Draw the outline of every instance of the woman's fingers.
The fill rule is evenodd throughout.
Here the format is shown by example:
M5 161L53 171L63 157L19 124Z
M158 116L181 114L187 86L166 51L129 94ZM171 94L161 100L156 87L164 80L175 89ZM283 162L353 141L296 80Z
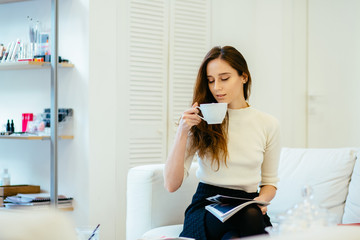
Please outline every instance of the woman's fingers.
M195 103L192 108L188 109L185 111L184 110L184 114L198 114L199 113L199 109L197 108L196 107L197 103Z
M192 107L192 108L185 110L181 118L180 124L186 128L184 129L188 129L189 130L192 126L197 125L202 121L200 117L197 115L199 112L199 111L196 107L199 105L197 104L199 103L195 102Z
M199 109L195 107L199 106L198 105L198 104L199 103L195 102L192 107L193 108L188 109L185 111L184 112L182 118L184 119L188 119L199 120L200 123L201 119L197 114L199 113Z
M200 117L196 114L198 113L186 113L184 112L182 116L183 119L194 119L192 120L200 119Z
M183 114L181 121L181 125L186 125L189 130L192 126L197 125L201 122L201 121L200 117L194 114Z
M191 128L191 126L199 124L201 121L200 117L194 114L183 114L182 118L182 122L183 121L189 125Z
M267 212L267 207L265 206L259 206L261 210L263 215L265 215Z
M262 212L262 213L264 216L267 212L267 206L263 206L259 205L258 206ZM261 197L255 197L254 200L262 201L266 201L265 200L260 198Z

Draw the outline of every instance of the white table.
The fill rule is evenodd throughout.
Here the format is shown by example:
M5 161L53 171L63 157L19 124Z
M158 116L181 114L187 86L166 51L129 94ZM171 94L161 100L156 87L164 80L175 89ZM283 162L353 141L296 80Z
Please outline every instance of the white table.
M324 227L314 228L306 230L299 232L290 233L286 233L278 235L269 235L250 237L244 239L251 240L308 240L360 240L360 226L334 226L332 227Z

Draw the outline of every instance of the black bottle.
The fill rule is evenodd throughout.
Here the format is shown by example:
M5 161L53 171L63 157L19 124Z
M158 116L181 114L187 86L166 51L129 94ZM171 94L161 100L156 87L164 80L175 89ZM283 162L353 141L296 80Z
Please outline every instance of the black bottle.
M11 121L10 128L10 132L13 133L15 132L14 125L14 123L12 119Z
M6 127L6 132L10 132L11 131L10 120L8 119Z

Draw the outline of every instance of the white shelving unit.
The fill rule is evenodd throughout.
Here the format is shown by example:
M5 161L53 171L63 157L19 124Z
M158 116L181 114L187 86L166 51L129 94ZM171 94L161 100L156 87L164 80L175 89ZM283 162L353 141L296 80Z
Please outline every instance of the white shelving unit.
M50 35L51 43L51 63L39 62L25 62L3 63L0 64L0 70L13 70L50 68L51 70L51 124L51 132L50 136L15 135L5 136L0 136L0 139L11 139L34 140L50 140L51 149L50 152L50 196L52 205L56 207L58 203L58 139L73 139L73 136L58 136L58 77L57 71L59 67L73 67L73 64L65 63L58 63L57 58L58 60L58 0L51 0L51 37ZM0 4L4 4L11 3L29 1L27 0L0 0Z

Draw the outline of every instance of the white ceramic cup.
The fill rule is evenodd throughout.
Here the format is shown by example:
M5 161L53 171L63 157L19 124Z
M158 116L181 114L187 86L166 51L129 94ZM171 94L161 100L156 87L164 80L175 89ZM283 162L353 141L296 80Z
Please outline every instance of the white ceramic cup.
M209 103L205 104L200 104L200 107L195 107L199 109L200 109L201 112L203 116L204 117L198 116L209 124L221 124L223 121L225 117L227 110L227 103Z

